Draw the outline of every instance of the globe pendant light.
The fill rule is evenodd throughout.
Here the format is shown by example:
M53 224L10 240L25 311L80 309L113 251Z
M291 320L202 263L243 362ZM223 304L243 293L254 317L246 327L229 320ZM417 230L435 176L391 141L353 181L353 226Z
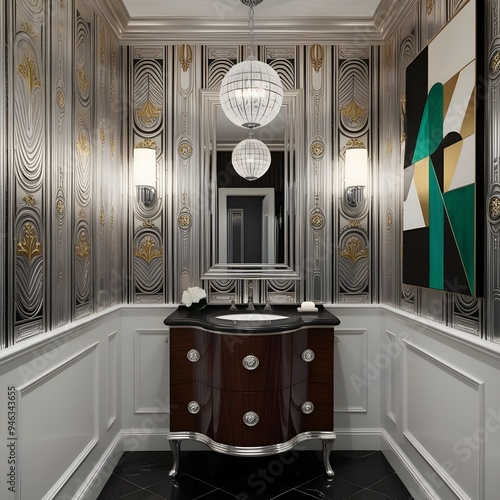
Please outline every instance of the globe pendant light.
M274 119L281 109L283 97L283 87L279 76L275 70L269 65L257 60L254 55L253 40L253 7L263 0L240 0L243 4L249 6L249 30L250 36L249 55L248 59L233 66L226 74L222 81L219 94L220 98L221 108L230 121L239 126L252 129L268 124Z
M232 164L234 168L239 175L247 180L252 181L257 179L266 173L271 163L271 155L267 146L259 140L253 139L251 133L249 139L242 140L234 149L232 155Z

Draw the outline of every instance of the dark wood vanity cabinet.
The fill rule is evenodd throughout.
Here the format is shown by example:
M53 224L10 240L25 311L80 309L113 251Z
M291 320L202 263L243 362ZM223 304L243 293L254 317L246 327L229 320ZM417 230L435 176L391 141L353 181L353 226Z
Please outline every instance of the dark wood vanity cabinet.
M242 334L210 331L196 327L180 327L170 326L170 439L196 439L204 442L214 450L237 454L268 454L282 451L305 439L334 439L333 408L333 358L334 341L333 326L310 326L282 332Z

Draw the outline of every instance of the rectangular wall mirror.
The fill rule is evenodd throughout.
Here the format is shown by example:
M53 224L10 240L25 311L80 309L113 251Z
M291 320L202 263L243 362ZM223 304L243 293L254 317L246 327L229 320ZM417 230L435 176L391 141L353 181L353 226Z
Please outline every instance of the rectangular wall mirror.
M240 142L249 137L249 131L231 123L221 109L218 92L201 90L201 134L203 157L202 174L204 178L202 183L210 188L206 203L203 233L202 269L205 273L215 266L219 267L229 264L234 273L240 263L242 276L246 276L246 269L250 263L253 269L261 263L269 270L269 265L277 264L276 269L285 270L284 276L297 266L300 250L301 199L300 195L304 153L302 128L303 120L303 96L300 90L285 91L282 108L277 117L269 124L254 131L253 137L262 141L271 150L271 166L263 176L251 182L237 174L231 163L232 150Z

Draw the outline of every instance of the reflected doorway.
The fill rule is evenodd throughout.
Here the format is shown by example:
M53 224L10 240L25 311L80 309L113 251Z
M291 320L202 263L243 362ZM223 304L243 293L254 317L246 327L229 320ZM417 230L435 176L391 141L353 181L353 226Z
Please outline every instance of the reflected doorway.
M275 251L276 246L275 237L274 188L220 188L218 193L219 205L219 261L227 263L275 263L276 256Z

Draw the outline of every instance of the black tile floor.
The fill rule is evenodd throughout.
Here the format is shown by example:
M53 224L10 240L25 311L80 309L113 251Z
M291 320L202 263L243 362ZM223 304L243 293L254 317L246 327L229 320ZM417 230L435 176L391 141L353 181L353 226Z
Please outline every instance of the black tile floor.
M181 452L179 472L174 480L167 475L172 465L172 454L168 452L125 452L101 492L97 500L224 500L245 499L268 500L309 500L313 498L327 500L347 499L352 500L412 500L411 496L381 452L365 451L333 451L330 460L336 476L330 479L324 472L321 452L291 450L282 454L263 457L236 457L208 451Z

